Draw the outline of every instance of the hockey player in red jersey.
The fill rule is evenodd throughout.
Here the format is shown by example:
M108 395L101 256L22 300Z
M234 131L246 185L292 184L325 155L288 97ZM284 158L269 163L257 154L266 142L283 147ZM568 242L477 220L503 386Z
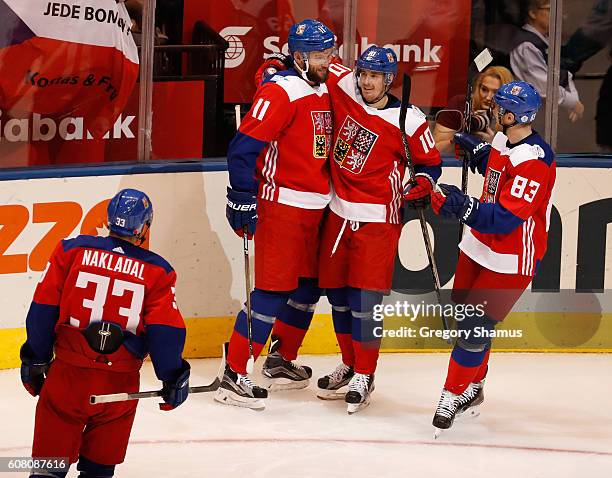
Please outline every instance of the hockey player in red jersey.
M416 173L416 182L403 191L403 182L406 160L399 122L400 101L388 92L397 73L397 59L394 50L373 45L358 58L356 72L338 63L332 63L328 83L334 116L334 136L333 159L330 166L334 193L322 231L319 270L320 287L325 288L332 307L333 323L342 355L342 363L330 374L318 380L318 396L325 399L345 397L349 414L369 405L381 340L374 336L374 329L381 324L373 319L373 309L390 290L397 247L402 227L402 204L404 198L410 207L427 207L433 187L441 172L441 158L436 148L424 114L414 105L407 110L406 129L408 142ZM340 394L339 389L348 385L347 395Z
M37 405L32 453L32 458L67 457L70 463L78 462L77 469L81 478L113 477L115 464L123 463L138 401L129 401L96 405L89 404L89 395L139 391L139 370L147 353L151 356L156 375L163 383L162 410L170 410L184 402L188 394L190 366L182 357L185 335L184 321L177 307L174 294L176 275L171 266L160 256L140 247L150 227L153 215L152 205L145 193L131 189L123 189L109 202L108 211L110 233L108 237L80 236L62 241L56 248L38 285L26 319L27 339L21 349L21 379L28 392L34 396L40 395ZM29 476L64 478L67 472L38 469Z
M437 431L451 427L456 415L468 411L473 414L484 398L483 389L488 363L491 340L496 324L504 319L531 281L546 250L552 192L555 181L555 156L549 145L530 127L541 104L540 95L530 83L515 81L503 85L494 96L494 111L503 130L496 135L490 145L475 137L460 133L455 133L455 142L466 151L472 171L478 170L485 178L480 200L464 194L455 186L440 184L441 192L433 193L432 204L435 212L462 221L466 227L460 246L460 253L453 288L453 300L458 303L484 306L484 314L476 313L457 323L461 335L454 346L450 360L446 381L433 421Z
M281 322L294 332L286 341L273 340L271 352L264 366L264 375L287 388L305 387L312 374L311 369L293 363L321 293L316 281L319 230L324 211L331 198L328 158L332 136L332 121L326 81L334 44L334 35L326 26L316 20L305 20L290 27L288 42L295 66L275 75L258 89L253 102L228 150L228 165L230 180L227 195L227 217L231 227L241 236L244 230L255 239L255 287L250 296L252 323L252 342L254 359L260 354L275 321L282 330ZM267 390L253 385L247 375L246 367L249 355L247 314L245 310L238 313L228 352L222 383L214 398L221 403L260 409L265 407L262 399L267 398Z

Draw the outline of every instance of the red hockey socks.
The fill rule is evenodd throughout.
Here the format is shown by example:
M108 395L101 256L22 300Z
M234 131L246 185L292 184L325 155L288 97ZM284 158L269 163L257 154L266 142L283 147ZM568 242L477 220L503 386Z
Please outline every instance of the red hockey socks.
M311 279L301 278L299 282L298 288L294 291L279 312L278 316L273 328L272 334L276 336L280 339L280 345L278 351L285 360L292 361L296 359L300 348L311 323L314 313L316 305L321 295L321 289L318 287L316 279Z
M276 336L280 339L280 345L278 350L283 358L288 361L294 361L297 357L298 351L302 344L313 317L316 303L312 304L297 303L290 298L288 302L282 309L273 327L272 334Z
M476 381L475 379L478 374L486 356L488 356L488 349L476 352L471 352L455 345L450 359L446 381L444 387L447 390L458 395L462 393L466 390L470 383Z
M231 337L228 351L227 362L230 366L232 370L240 374L245 375L246 373L246 365L249 358L249 348L248 339L235 330L234 330ZM253 351L254 361L258 358L262 351L265 343L260 343L253 341Z
M287 295L282 293L270 292L255 289L251 294L252 324L251 332L252 336L253 355L255 360L259 356L270 334L273 324L281 309L287 302ZM249 358L248 323L246 311L242 310L238 313L230 341L227 362L233 371L242 374L246 374L246 365Z
M374 341L364 342L353 340L353 349L355 353L355 359L354 370L356 373L367 374L374 374L376 369L380 348L380 340Z
M280 353L284 360L291 361L297 359L298 351L301 346L308 329L304 329L290 325L280 320L280 316L276 321L273 328L272 333L273 336L277 336L280 340L280 345L277 351Z
M473 381L477 383L478 382L482 381L486 377L488 369L488 365L490 353L490 349L491 348L487 349L482 363Z

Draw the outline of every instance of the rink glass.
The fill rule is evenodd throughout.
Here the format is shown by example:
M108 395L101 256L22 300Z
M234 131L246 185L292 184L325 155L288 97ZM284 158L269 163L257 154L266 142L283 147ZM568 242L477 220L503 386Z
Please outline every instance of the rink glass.
M17 74L2 74L4 95L0 97L0 152L2 167L19 167L73 163L91 163L144 160L201 160L224 157L235 130L234 104L240 104L244 115L255 91L253 76L264 57L273 53L287 53L286 41L289 25L303 18L319 18L334 30L342 56L344 34L354 36L357 55L373 43L388 45L397 52L400 72L390 91L398 96L402 72L412 75L412 102L425 111L433 122L436 112L453 104L455 110L465 96L469 60L486 45L494 50L495 64L507 64L510 33L522 25L527 14L525 2L492 1L439 2L434 0L375 0L364 2L345 0L272 2L255 0L241 7L228 0L156 0L155 29L146 28L141 2L129 0L124 4L133 22L120 21L115 2L102 3L98 10L65 12L59 7L40 8L40 2L10 0L2 37L9 38L0 48L0 68L6 73L15 69L15 55L27 62L29 45L34 45L45 32L36 30L33 39L23 35L20 19L30 23L32 11L45 19L84 29L104 23L129 34L123 40L134 43L140 57L140 69L147 63L145 44L155 45L151 52L152 68L141 72L138 83L130 82L124 67L93 53L94 65L79 64L83 47L77 43L61 45L65 51L47 75L44 67L51 65L51 60L39 59L29 67L20 63ZM557 138L557 153L590 153L609 152L609 146L597 143L596 130L610 124L606 99L611 93L601 88L610 64L608 45L593 49L593 43L576 41L560 64L582 62L573 80L585 109L581 118L570 117L570 112L561 105L552 139ZM556 23L551 26L550 53L555 51L554 27L561 30L560 39L564 45L578 29L605 44L605 20L607 0L589 0L589 9L579 0L551 1ZM108 104L100 103L84 110L87 99L82 96L55 106L49 104L63 85L75 82L81 85L90 81L94 95L124 95L118 110L109 115ZM25 90L16 88L23 83L40 91L35 101L14 99ZM546 101L535 126L543 134L550 104ZM356 9L355 23L347 23L348 13Z

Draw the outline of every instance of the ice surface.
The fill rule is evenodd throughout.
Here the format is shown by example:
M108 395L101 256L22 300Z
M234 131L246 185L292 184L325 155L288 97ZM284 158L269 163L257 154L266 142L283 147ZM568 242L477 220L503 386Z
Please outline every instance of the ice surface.
M386 354L381 357L376 378L376 387L370 407L349 417L342 401L320 401L314 395L315 380L306 390L281 392L270 397L265 411L259 412L216 404L210 393L191 396L186 404L171 412L159 412L156 399L143 400L139 407L125 463L117 467L117 477L308 477L400 477L486 478L586 477L612 477L612 354L492 354L481 417L456 422L453 428L434 441L431 421L446 371L448 354ZM0 456L29 455L35 402L20 386L18 370L0 371L2 419L0 423ZM191 385L208 384L217 372L219 360L193 360ZM300 361L313 367L315 378L333 370L339 358L335 356L304 356ZM142 390L159 388L150 364L146 364L142 376ZM27 474L3 473L1 477L22 476ZM260 376L257 364L254 377ZM77 476L74 467L69 476Z

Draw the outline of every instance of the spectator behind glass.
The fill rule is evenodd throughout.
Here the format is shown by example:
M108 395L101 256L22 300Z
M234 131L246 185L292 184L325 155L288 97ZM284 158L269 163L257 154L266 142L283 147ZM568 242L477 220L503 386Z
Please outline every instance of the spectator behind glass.
M506 68L502 66L490 66L476 77L473 84L471 130L476 135L490 143L495 133L495 121L491 111L491 105L493 96L502 85L513 81L512 73ZM453 135L462 128L459 114L443 111L437 116L433 134L437 149L443 154L454 152L454 146L452 142ZM460 95L451 99L446 110L457 110L462 113L464 112L465 97Z
M547 78L548 40L550 13L550 0L529 0L527 14L527 22L517 34L513 42L513 47L510 53L510 65L516 77L521 80L529 82L536 88L543 98L545 98ZM568 111L570 121L575 122L583 116L584 107L579 99L579 95L574 83L572 74L562 68L560 77L559 94L559 105Z
M582 66L583 62L593 56L606 46L610 49L608 59L612 61L612 0L597 0L594 4L590 14L585 22L571 37L561 51L561 58L562 66L567 68L572 73L576 73ZM596 111L596 141L603 153L612 153L612 64L608 69L600 88Z

